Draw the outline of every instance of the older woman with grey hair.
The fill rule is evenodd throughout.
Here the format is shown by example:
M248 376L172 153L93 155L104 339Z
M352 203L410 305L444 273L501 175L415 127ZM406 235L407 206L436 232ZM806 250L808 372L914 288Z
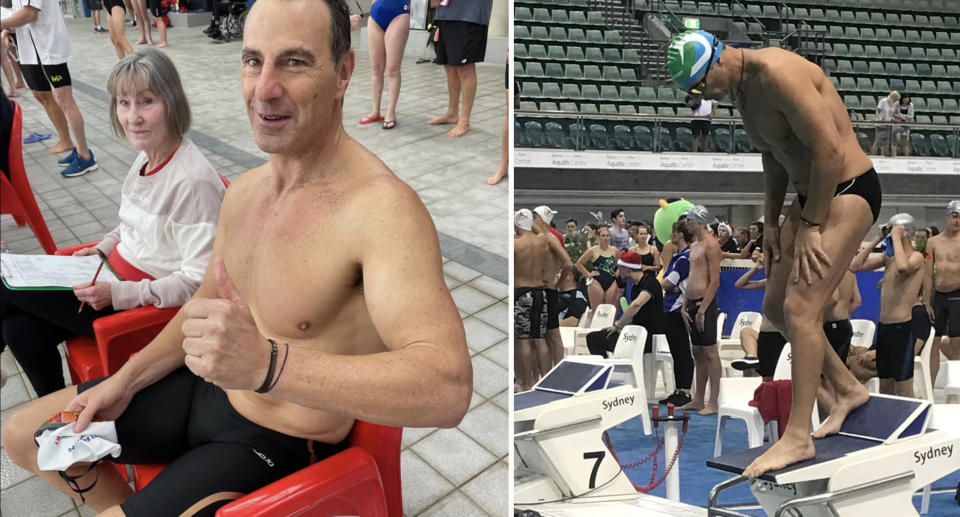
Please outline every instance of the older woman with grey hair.
M92 325L97 318L117 311L141 306L176 307L186 302L199 286L211 255L218 218L225 187L214 168L195 145L184 136L190 125L190 109L176 69L166 54L152 48L143 48L128 55L115 65L108 79L109 110L112 127L118 136L123 136L140 152L131 167L122 187L119 214L120 224L95 246L76 251L75 255L100 254L122 281L78 285L71 291L16 291L3 287L0 305L0 347L9 345L39 397L65 387L57 343L72 335L94 336ZM82 301L86 308L76 310Z

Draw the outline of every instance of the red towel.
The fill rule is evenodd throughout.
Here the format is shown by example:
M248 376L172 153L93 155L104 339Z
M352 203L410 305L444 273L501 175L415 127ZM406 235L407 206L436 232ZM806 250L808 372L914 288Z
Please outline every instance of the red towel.
M790 380L776 380L762 383L755 391L753 400L749 402L750 406L757 407L765 424L775 418L778 423L778 434L781 438L787 426L792 400L792 385Z

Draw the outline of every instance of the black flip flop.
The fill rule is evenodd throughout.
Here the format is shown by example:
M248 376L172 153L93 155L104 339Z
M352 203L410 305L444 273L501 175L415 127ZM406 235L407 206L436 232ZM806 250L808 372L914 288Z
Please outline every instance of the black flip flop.
M383 124L382 128L385 130L391 130L395 128L396 126L396 120L392 120L394 121L384 121Z

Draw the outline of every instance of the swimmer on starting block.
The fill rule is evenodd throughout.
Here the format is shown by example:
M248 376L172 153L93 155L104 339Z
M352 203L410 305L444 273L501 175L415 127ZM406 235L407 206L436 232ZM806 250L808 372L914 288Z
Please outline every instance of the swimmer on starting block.
M415 192L342 129L342 102L354 68L354 54L350 47L349 10L344 0L258 0L248 13L243 41L241 87L255 142L270 161L235 178L224 198L210 262L197 293L147 346L111 376L64 389L24 405L3 424L4 451L16 462L68 496L77 497L55 471L39 471L34 433L50 416L63 410L81 412L75 430L81 433L96 415L115 422L121 450L117 463L170 463L148 486L134 494L114 468L101 462L84 476L85 464L68 469L78 487L93 487L84 494L86 504L104 516L212 515L220 506L344 449L355 419L392 426L454 427L467 411L472 394L472 372L462 322L443 279L441 254L432 219Z
M793 395L789 424L783 437L745 469L744 475L753 477L815 456L815 446L808 428L822 370L839 396L827 420L815 433L816 438L838 432L847 414L867 401L870 395L832 351L822 328L824 307L840 281L864 236L880 214L881 196L880 183L871 162L859 146L842 99L819 67L794 53L774 47L754 50L729 48L707 31L688 31L677 35L668 47L667 66L672 79L685 91L699 89L708 100L730 97L739 110L752 143L761 150L765 181L765 221L776 221L782 212L787 188L792 182L798 197L787 211L787 218L782 229L770 223L764 227L763 246L768 265L768 276L763 306L764 317L770 319L792 343L793 365Z

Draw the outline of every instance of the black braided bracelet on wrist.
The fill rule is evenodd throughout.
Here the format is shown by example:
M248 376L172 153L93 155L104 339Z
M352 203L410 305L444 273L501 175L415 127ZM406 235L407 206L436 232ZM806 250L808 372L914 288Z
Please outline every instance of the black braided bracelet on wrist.
M289 354L289 344L285 342L285 354L279 370L278 370L275 378L272 383L266 391L270 391L276 386L283 371Z
M801 214L800 218L802 222L808 226L813 227L820 227L820 223L815 223L807 219Z
M272 348L268 370L266 377L262 385L255 391L258 393L265 393L271 388L270 384L273 379L273 376L276 366L278 350L278 346L275 340L267 338L272 347Z

